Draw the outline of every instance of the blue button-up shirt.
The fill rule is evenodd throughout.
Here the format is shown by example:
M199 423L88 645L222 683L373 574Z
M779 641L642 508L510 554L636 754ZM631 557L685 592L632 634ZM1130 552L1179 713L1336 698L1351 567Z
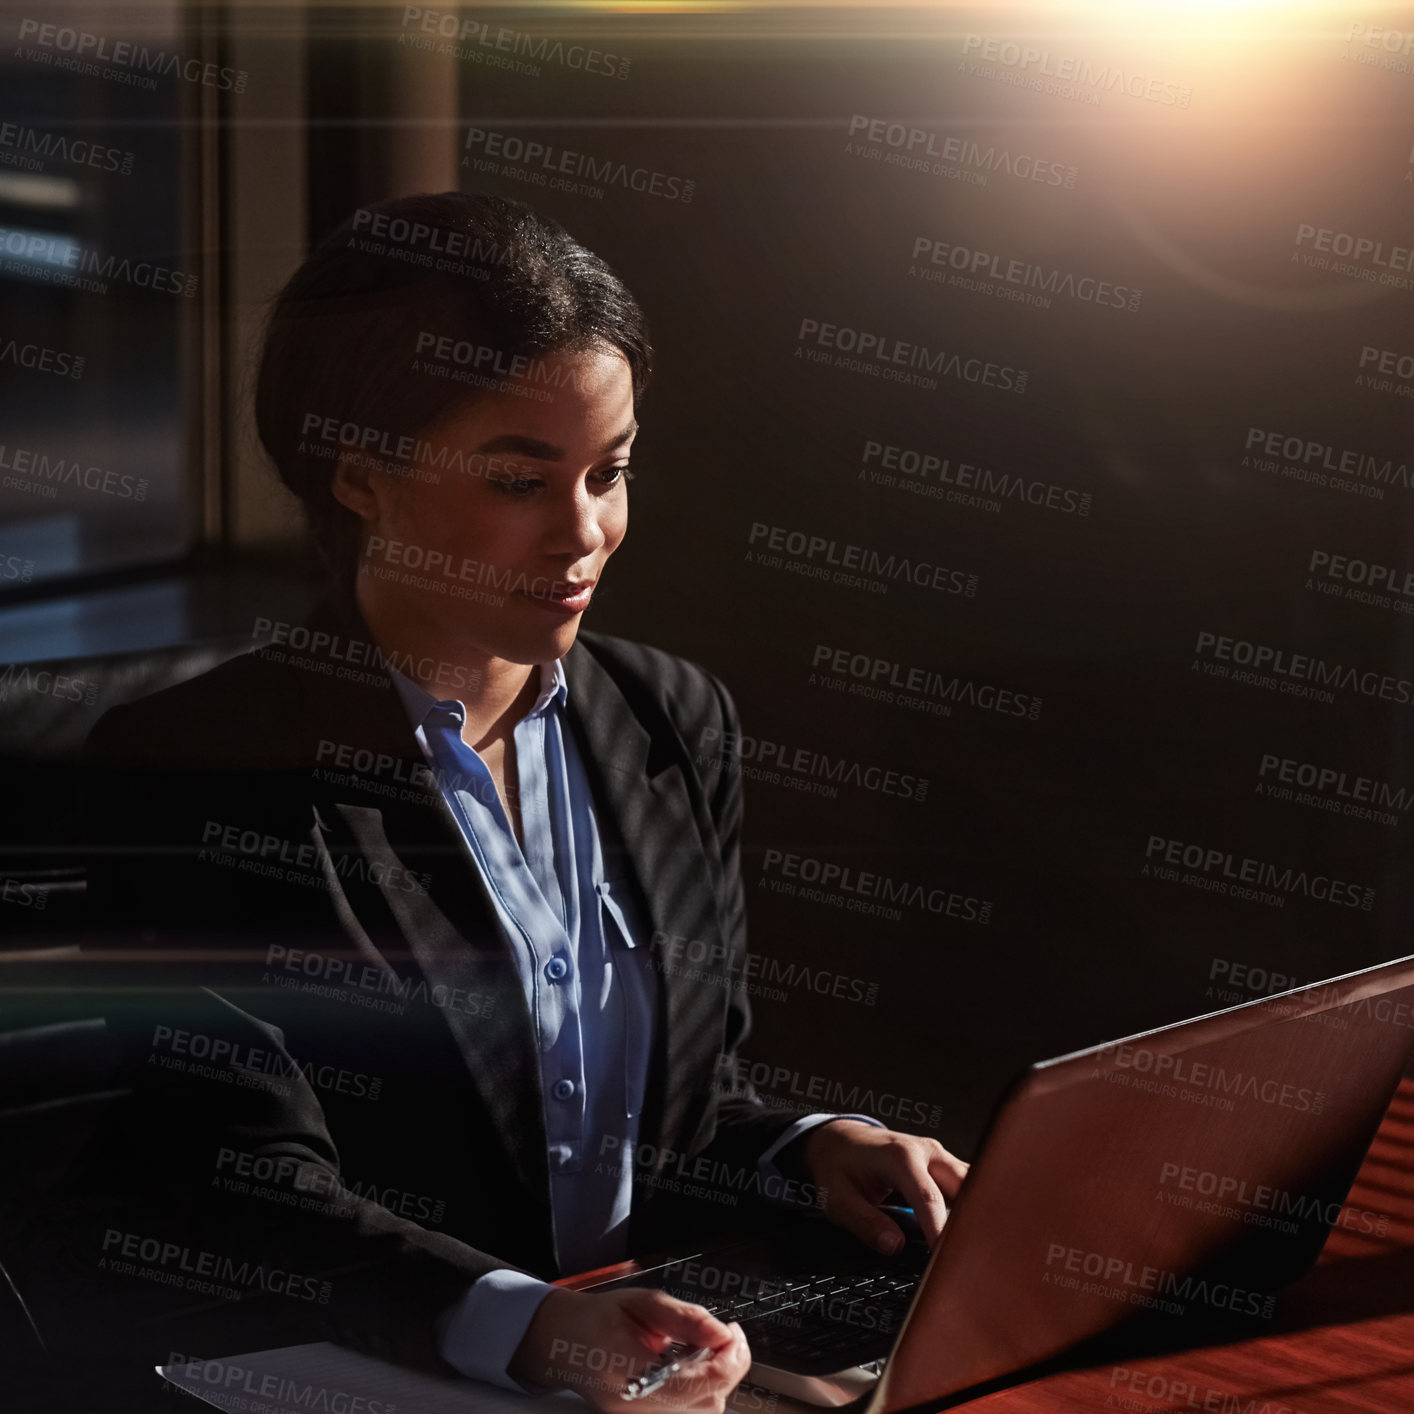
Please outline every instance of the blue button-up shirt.
M452 812L512 954L534 1023L550 1166L555 1255L561 1271L583 1271L624 1259L634 1167L621 1156L635 1152L656 1006L656 978L643 942L650 931L628 883L626 862L600 835L589 781L565 712L569 688L559 659L539 666L540 690L533 705L512 730L524 846L518 841L484 761L461 737L466 712L460 700L438 700L403 674L390 669L440 793ZM442 1355L463 1374L519 1390L505 1371L540 1301L553 1287L521 1272L497 1271L480 1278L438 1322ZM807 1128L834 1116L816 1115L792 1124L761 1157L762 1174L774 1174L773 1155Z
M397 683L437 783L458 824L513 955L535 1026L550 1169L555 1254L561 1271L585 1271L625 1257L633 1168L617 1158L635 1150L656 1006L656 979L643 945L649 933L627 886L622 860L606 860L587 776L564 713L568 688L559 660L540 666L540 695L513 731L523 843L518 843L487 766L461 736L466 713L458 700L439 701L399 673Z

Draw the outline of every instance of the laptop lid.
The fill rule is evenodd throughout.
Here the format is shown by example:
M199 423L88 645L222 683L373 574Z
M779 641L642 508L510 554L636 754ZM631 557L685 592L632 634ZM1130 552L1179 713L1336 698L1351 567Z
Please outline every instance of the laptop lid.
M1189 1313L1270 1316L1277 1289L1315 1261L1414 1049L1414 956L1036 1064L1022 1074L999 1105L866 1413L889 1414L1016 1372L1147 1311L1180 1320Z

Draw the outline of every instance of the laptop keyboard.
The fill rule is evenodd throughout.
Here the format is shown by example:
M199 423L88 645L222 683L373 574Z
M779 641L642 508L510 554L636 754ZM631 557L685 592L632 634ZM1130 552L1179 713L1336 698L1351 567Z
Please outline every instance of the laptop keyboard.
M845 1277L830 1275L807 1277L782 1283L771 1295L707 1307L719 1320L740 1321L756 1360L805 1373L826 1373L882 1359L890 1351L921 1277L917 1274L877 1273Z
M604 1285L650 1286L702 1306L723 1322L741 1322L755 1361L800 1374L822 1376L858 1366L878 1369L891 1350L931 1255L910 1211L891 1208L908 1238L900 1254L885 1258L821 1219L782 1228L767 1238L685 1258Z
M876 1274L851 1277L826 1275L779 1283L768 1295L707 1305L707 1309L719 1319L728 1322L771 1316L784 1317L788 1315L847 1322L864 1312L866 1303L876 1304L900 1315L906 1311L920 1277Z

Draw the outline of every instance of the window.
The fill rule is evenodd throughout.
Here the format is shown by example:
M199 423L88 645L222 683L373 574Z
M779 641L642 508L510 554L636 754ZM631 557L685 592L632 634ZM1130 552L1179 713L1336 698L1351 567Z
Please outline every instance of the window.
M196 127L220 77L201 63L177 4L76 5L37 0L17 11L0 62L0 401L0 591L176 559L192 547L200 521L200 464L188 439L195 396L197 311L204 297L199 242L190 239Z

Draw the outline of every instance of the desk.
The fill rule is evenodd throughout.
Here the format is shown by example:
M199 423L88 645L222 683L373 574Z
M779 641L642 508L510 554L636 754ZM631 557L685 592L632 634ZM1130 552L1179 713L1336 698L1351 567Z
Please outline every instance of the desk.
M966 1401L966 1414L1237 1414L1414 1414L1414 1077L1401 1084L1345 1203L1350 1228L1336 1224L1313 1271L1278 1294L1277 1312L1267 1333L1257 1338L1064 1370ZM638 1269L632 1262L563 1280L571 1288ZM1361 1232L1359 1213L1388 1216L1384 1235ZM814 1408L782 1399L779 1407L799 1411Z

